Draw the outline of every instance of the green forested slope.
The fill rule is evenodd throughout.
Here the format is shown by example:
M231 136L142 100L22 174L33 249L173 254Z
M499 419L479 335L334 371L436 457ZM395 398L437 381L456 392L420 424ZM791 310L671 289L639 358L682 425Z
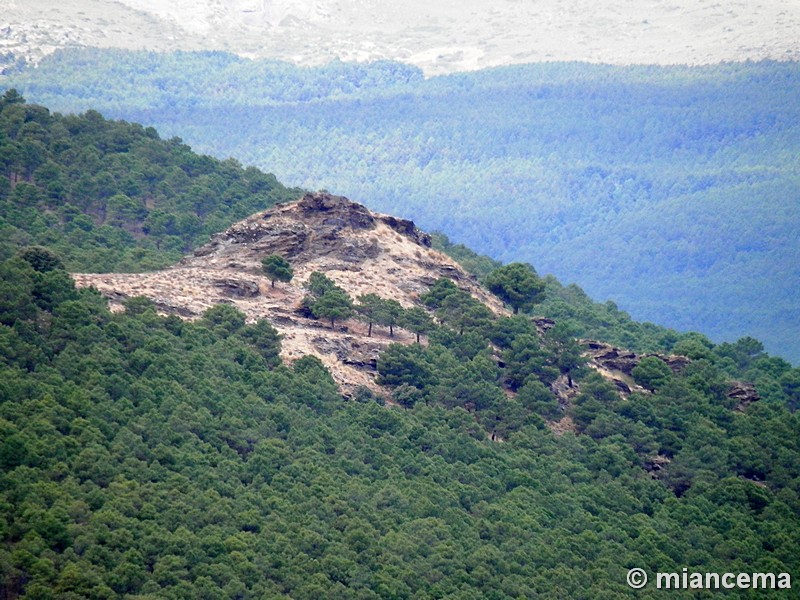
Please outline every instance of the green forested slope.
M380 370L407 408L381 406L366 392L358 401L344 401L317 359L300 359L291 369L278 365L276 333L267 324L244 325L244 316L228 305L217 306L195 323L157 316L148 300L131 299L124 314L111 314L92 291L75 292L68 275L36 253L0 264L0 584L7 597L75 599L82 598L598 598L657 597L657 591L633 592L624 584L627 569L797 573L800 562L800 421L787 407L798 402L797 372L791 387L787 367L738 349L743 368L771 377L765 398L739 413L725 397L718 348L684 375L648 380L658 392L622 401L608 385L585 374L572 413L579 432L554 436L537 415L559 410L542 382L553 376L549 362L559 352L526 333L525 319L491 326L495 342L505 346L509 373L520 386L515 400L501 393L480 326L459 334L442 328L427 348L396 346L381 359ZM655 451L673 459L655 480L645 468ZM502 423L503 443L489 440L488 423Z
M270 168L284 181L313 188L325 187L383 211L402 214L504 262L524 260L564 281L579 283L594 299L612 298L637 318L684 330L699 330L718 340L751 335L764 340L769 350L800 361L800 315L795 296L800 284L798 248L800 211L797 157L800 152L800 68L797 63L768 62L688 67L619 67L573 64L539 64L425 79L414 68L395 64L354 65L339 63L312 69L243 59L218 53L170 54L83 50L55 55L36 69L7 81L58 110L100 109L109 115L154 125L161 131L186 138L199 150Z
M153 269L176 262L185 252L207 240L209 235L250 214L284 200L295 199L299 193L278 183L275 177L253 168L244 168L234 160L223 161L196 154L178 138L162 141L154 129L124 122L107 120L95 110L79 116L52 114L42 106L30 104L12 90L0 99L0 257L8 258L21 246L40 244L56 250L70 270L96 272Z

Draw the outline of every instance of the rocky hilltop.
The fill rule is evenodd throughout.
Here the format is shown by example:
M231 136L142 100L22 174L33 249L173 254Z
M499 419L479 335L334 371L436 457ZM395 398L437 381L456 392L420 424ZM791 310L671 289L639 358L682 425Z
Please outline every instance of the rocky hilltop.
M141 295L150 298L162 313L193 319L220 302L234 305L252 321L267 319L282 335L282 357L288 364L305 355L316 355L327 367L345 395L350 395L361 385L378 392L376 364L379 354L390 342L413 343L415 335L396 327L393 336L378 326L368 336L367 325L355 319L339 322L335 328L310 316L302 304L310 274L322 272L354 298L371 292L409 308L419 303L419 299L439 278L446 277L498 315L509 314L500 301L447 256L432 248L430 236L418 229L412 221L376 213L344 197L323 193L309 193L293 203L280 204L236 223L172 267L161 271L136 274L72 274L79 287L93 286L110 300L112 310L124 310L125 299ZM588 365L614 384L620 394L651 393L635 383L631 372L644 356L656 356L678 373L690 362L687 357L671 355L640 355L593 340L580 340ZM261 259L275 253L289 260L295 273L292 281L274 286L262 272ZM566 411L579 391L563 374L550 387ZM741 410L759 398L752 385L736 382L729 393ZM541 335L555 324L548 318L533 319ZM552 425L557 431L570 428L571 420L567 417Z
M384 298L392 298L409 308L439 277L446 277L498 314L506 313L501 303L450 258L431 248L430 237L408 220L376 213L343 197L322 193L306 194L296 202L279 205L234 224L171 268L156 272L136 274L73 274L78 286L93 286L111 300L112 309L122 310L122 302L128 297L145 296L153 300L161 312L193 319L217 303L231 303L246 314L250 320L267 318L283 336L283 357L288 363L306 354L316 355L324 362L346 394L361 385L375 387L375 362L382 348L392 342L412 342L413 334L397 329L393 338L377 327L369 338L364 324L355 320L345 321L335 329L304 314L300 303L306 293L304 286L313 271L323 272L353 297L372 292ZM278 253L290 262L295 274L291 283L272 286L261 270L261 258Z

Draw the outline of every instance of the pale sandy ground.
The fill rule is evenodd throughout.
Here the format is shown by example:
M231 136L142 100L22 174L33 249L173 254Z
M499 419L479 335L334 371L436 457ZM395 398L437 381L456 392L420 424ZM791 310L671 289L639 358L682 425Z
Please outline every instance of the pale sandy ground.
M800 58L800 2L796 0L643 0L491 0L454 0L394 2L371 0L87 0L0 0L0 52L13 51L35 59L59 47L79 45L154 49L222 49L253 57L274 57L304 64L320 64L335 58L346 60L393 59L421 66L428 75L510 64L547 61L580 61L615 64L699 64L769 58L784 60Z

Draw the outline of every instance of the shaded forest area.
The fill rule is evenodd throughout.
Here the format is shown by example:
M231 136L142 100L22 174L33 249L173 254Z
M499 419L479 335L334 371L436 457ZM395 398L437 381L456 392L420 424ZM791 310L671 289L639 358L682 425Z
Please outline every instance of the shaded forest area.
M402 214L500 261L528 261L563 281L579 283L594 299L612 298L637 318L684 330L700 330L719 342L749 335L763 339L769 351L800 361L800 314L795 298L800 282L797 240L800 229L800 181L796 165L800 146L800 69L796 63L765 62L695 67L617 67L576 64L543 64L511 67L426 79L413 67L392 63L355 64L335 63L319 68L300 68L277 62L248 60L220 53L156 53L77 50L55 54L35 69L6 80L33 99L60 111L102 110L106 115L154 125L167 135L180 135L201 151L270 169L283 181L309 188L327 188L386 212Z

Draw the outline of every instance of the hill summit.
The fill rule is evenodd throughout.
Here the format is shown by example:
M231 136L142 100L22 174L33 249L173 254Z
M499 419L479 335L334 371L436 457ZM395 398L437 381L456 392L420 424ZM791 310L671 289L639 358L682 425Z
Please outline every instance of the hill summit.
M374 212L346 198L325 193L308 193L295 202L281 204L236 223L172 267L156 272L133 274L73 274L78 287L93 286L111 300L112 309L121 310L123 300L141 295L152 299L161 312L193 319L218 303L231 303L253 320L268 319L282 335L282 356L288 363L308 353L321 359L346 394L359 386L374 387L376 356L391 342L412 342L413 334L400 330L392 336L377 327L369 337L366 325L351 319L333 328L309 316L301 306L311 272L322 272L354 298L369 292L409 307L441 277L446 277L499 315L506 312L501 303L450 258L431 247L430 236L418 229L412 221ZM261 259L276 253L289 261L295 274L291 282L273 287L261 269Z

